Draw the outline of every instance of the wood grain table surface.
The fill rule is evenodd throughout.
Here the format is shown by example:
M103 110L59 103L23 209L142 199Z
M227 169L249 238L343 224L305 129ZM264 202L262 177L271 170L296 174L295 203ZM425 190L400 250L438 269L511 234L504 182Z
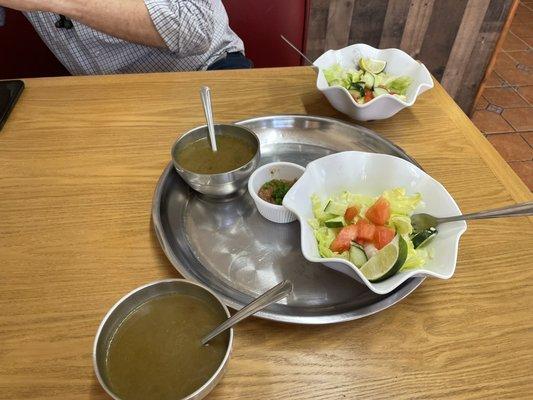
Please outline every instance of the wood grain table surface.
M106 399L92 370L92 344L97 327L109 307L130 289L160 278L178 277L157 243L150 221L151 201L156 182L169 160L170 147L179 134L204 122L198 92L203 83L211 86L216 120L224 122L270 114L314 114L342 118L315 88L313 70L305 67L294 68L95 77L27 79L24 93L0 135L0 399ZM456 273L450 280L427 279L413 294L392 308L360 320L329 326L295 326L251 318L237 327L233 355L226 375L209 399L410 399L463 398L474 399L531 398L533 391L533 219L524 218L472 221L461 241ZM422 95L414 106L387 120L362 124L398 144L449 190L464 212L532 200L531 193L438 84L434 89Z

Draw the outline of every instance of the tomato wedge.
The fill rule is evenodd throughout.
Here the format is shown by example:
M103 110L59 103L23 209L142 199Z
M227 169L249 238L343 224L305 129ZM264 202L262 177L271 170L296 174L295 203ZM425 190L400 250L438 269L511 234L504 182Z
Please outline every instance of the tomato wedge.
M336 252L341 253L350 249L351 242L357 240L358 230L356 225L348 225L340 230L336 237L333 241L330 246L330 250Z
M367 220L362 219L358 221L356 225L358 234L357 235L357 242L360 243L365 243L372 242L373 238L374 238L375 226Z
M376 226L374 234L373 243L378 250L384 247L392 241L396 234L395 230L391 228L383 226Z
M353 223L355 217L359 214L359 209L355 206L351 206L353 207L348 207L344 215L345 221L348 223Z
M382 197L380 197L366 212L365 216L372 222L377 225L385 225L390 217L390 204L388 200Z
M373 92L369 89L365 89L364 99L365 103L371 101L374 97Z

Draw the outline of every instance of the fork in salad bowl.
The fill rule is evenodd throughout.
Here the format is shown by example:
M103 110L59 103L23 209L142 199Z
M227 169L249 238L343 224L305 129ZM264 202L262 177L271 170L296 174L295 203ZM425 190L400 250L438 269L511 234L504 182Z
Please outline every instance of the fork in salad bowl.
M414 232L421 232L434 229L440 224L450 222L465 220L484 219L506 217L528 216L533 214L533 202L526 202L518 204L495 209L447 217L436 217L432 215L424 213L415 214L411 216L411 222Z

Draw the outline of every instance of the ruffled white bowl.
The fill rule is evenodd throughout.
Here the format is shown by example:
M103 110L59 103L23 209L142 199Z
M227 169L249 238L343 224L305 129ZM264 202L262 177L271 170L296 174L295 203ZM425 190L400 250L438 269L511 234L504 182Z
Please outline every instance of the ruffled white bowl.
M329 50L318 58L313 64L319 68L316 85L319 90L323 93L334 108L354 119L362 121L385 119L392 116L404 108L412 106L419 95L434 86L432 78L426 67L421 63L415 60L406 53L398 49L377 49L365 44L355 44L339 50ZM329 85L324 75L323 70L337 63L346 68L356 68L360 56L387 61L385 72L390 74L410 76L413 80L407 92L406 102L393 95L382 95L365 104L358 104L344 87Z
M309 163L304 173L285 196L282 204L296 215L301 225L301 249L305 258L310 261L324 264L325 266L346 274L364 284L375 293L384 294L391 292L412 276L431 276L443 279L449 279L454 273L457 259L459 238L466 231L466 223L462 221L444 224L438 227L439 232L431 244L433 248L433 256L423 268L401 271L390 278L378 283L370 283L353 264L341 258L321 258L318 252L318 246L312 229L308 222L313 216L310 197L315 193L324 200L345 190L368 195L377 196L386 190L398 187L405 188L408 193L421 193L425 206L422 211L438 216L448 216L460 214L460 210L455 201L442 185L416 166L405 160L390 155L350 151L330 155Z

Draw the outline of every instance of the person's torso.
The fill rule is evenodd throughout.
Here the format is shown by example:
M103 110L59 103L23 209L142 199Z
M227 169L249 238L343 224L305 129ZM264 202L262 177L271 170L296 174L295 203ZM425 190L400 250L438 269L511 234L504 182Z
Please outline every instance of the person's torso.
M244 51L243 43L235 33L229 28L227 14L221 2L215 1L215 21L211 44L206 52L191 56L181 56L168 50L131 43L115 37L102 33L75 21L72 29L56 28L55 23L60 17L56 14L41 12L30 12L24 13L43 40L54 54L73 75L84 75L126 73L159 72L193 70L200 70L204 69L228 52Z

